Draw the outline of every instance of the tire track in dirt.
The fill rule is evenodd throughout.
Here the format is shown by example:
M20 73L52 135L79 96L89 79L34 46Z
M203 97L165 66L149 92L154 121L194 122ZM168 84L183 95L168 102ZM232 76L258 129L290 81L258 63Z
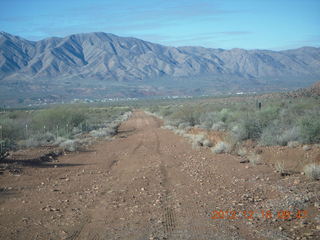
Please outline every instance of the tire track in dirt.
M128 214L127 209L131 211L141 207L142 209L146 208L146 210L141 212L147 212L148 210L147 206L140 205L136 205L135 199L128 199L128 196L123 198L121 193L122 189L127 189L127 195L131 195L136 195L135 189L128 187L132 184L131 179L137 177L135 172L145 165L143 164L140 165L131 159L142 159L150 153L155 158L154 151L159 152L159 148L160 144L157 135L153 133L149 121L137 114L131 122L134 124L136 131L129 136L118 141L124 142L128 141L132 142L131 138L135 139L133 147L129 145L125 150L124 148L121 155L114 153L107 158L116 158L116 160L112 160L108 166L110 176L117 177L117 182L113 182L109 190L104 190L104 198L99 201L91 211L90 217L91 221L87 223L81 234L77 234L78 239L117 239L117 235L121 236L121 239L135 239L139 240L146 239L149 234L150 228L148 222L141 223L144 227L144 229L137 229L134 225L134 220L125 222L123 220ZM114 227L115 223L119 225L118 228L123 224L125 224L121 228L126 229L118 233L109 227L113 223ZM122 207L122 198L126 207ZM118 221L114 216L119 216ZM108 219L108 215L110 217L115 220ZM153 149L155 145L157 149ZM118 206L115 208L112 206ZM115 214L112 216L109 214Z
M87 221L89 220L86 217L83 221L83 222L71 235L66 238L68 240L77 240L85 226Z
M167 152L162 152L160 157L161 161L160 167L161 179L164 194L162 207L163 215L163 234L166 239L178 240L179 239L183 240L187 239L192 240L223 239L230 239L230 236L224 236L223 232L218 232L214 229L212 221L208 215L208 210L202 206L202 197L200 184L188 175L180 171L180 167L185 159L176 157L177 152L173 151L165 151ZM160 143L165 142L164 137L168 137L167 135L163 135L163 130L159 128L156 132ZM178 137L174 135L171 137L175 138Z
M153 133L155 136L155 153L160 156L161 155L160 148L160 141L158 133L155 131L153 131Z
M176 226L175 218L175 213L171 203L170 202L170 192L168 184L169 184L168 179L167 172L166 168L162 165L160 167L161 179L162 185L164 189L164 193L162 207L163 214L162 217L162 222L164 230L163 234L167 239L170 238L170 237Z
M139 140L138 144L134 147L131 153L131 154L135 154L139 148L143 145L143 140Z

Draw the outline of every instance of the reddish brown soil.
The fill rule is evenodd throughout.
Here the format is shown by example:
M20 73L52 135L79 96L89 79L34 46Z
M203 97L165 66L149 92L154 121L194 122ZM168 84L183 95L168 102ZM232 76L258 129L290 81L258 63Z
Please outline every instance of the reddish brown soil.
M42 164L24 166L21 173L17 173L5 171L0 177L1 184L0 201L0 225L1 239L164 239L192 239L196 240L213 239L317 239L319 235L319 182L309 180L299 174L282 177L268 164L254 165L240 163L239 157L225 154L215 155L207 148L192 149L190 144L183 138L161 128L161 121L138 110L131 119L121 125L119 134L111 141L103 141L93 146L90 151L65 155L60 157L55 161ZM211 219L218 214L211 213L218 210L237 212L236 219L225 219L233 218L231 214L223 219ZM293 217L284 220L277 217L277 211L290 209ZM299 219L294 217L299 209L308 211L308 217ZM272 217L268 219L262 216L261 211L272 210ZM249 216L251 211L256 211L251 220L243 216L243 210Z

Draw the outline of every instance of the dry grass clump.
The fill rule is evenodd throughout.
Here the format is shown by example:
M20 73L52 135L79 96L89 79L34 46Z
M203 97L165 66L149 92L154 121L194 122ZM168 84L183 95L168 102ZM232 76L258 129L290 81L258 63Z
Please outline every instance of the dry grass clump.
M209 148L213 147L213 143L208 139L205 139L203 142L203 146L209 147Z
M78 142L76 140L72 140L68 139L67 140L59 144L59 148L60 147L64 150L69 152L73 152L78 150L79 146Z
M251 164L256 165L261 164L262 162L262 160L261 155L259 155L255 153L251 153L248 155L248 159Z
M164 129L171 130L173 131L177 129L173 126L169 125L165 125L160 128Z
M247 153L248 153L246 148L242 147L240 147L237 152L237 155L243 157L247 155Z
M182 129L176 129L174 130L173 130L175 134L179 135L180 136L184 136L184 135L186 132Z
M231 149L231 148L230 144L229 144L225 142L221 141L222 142L218 142L212 149L212 152L217 154L226 153L230 153Z
M307 177L312 179L315 180L320 180L320 164L312 163L311 164L307 164L303 169L303 171Z
M291 148L295 148L299 146L301 144L297 141L289 141L287 144L288 147Z
M285 166L284 161L278 161L275 163L275 167L276 171L280 173L281 174L285 173Z
M107 137L106 138L114 136L117 132L117 126L110 126L108 127L102 128L95 130L90 131L90 133L89 133L92 137L101 138Z
M197 135L192 135L191 139L192 145L193 148L197 148L201 146L203 146L203 141L204 143L205 139L204 135L200 134L195 134Z

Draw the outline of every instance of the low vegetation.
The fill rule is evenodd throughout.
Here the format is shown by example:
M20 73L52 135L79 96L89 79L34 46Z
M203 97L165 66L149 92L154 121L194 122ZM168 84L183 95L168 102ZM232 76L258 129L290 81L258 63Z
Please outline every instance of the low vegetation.
M130 108L126 107L93 107L82 105L65 105L46 109L30 110L14 110L0 113L0 136L1 156L5 156L6 152L10 150L14 150L27 147L50 146L57 146L68 151L75 151L82 147L91 143L94 138L107 138L116 134L119 123L129 117L130 113Z
M320 103L319 99L313 98L305 98L295 99L291 98L285 99L271 99L257 100L252 97L250 98L241 98L233 100L228 98L222 99L203 101L199 101L195 103L179 104L175 104L157 107L151 107L147 110L165 119L165 124L180 129L186 129L189 127L196 127L208 130L221 131L226 131L233 140L237 142L248 140L252 140L263 146L269 146L278 145L295 147L299 144L311 144L320 142ZM259 102L263 103L259 109Z
M312 164L307 164L304 168L303 170L306 176L312 179L316 180L320 180L320 165L315 163L310 163Z

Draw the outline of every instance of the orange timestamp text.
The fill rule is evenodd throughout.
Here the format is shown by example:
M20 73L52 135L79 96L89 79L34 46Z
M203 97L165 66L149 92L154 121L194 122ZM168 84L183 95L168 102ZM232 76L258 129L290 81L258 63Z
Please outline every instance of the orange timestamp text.
M288 210L282 210L274 212L270 210L253 210L237 211L233 210L229 211L217 210L215 210L211 212L211 219L231 219L229 220L238 219L248 219L248 220L256 218L274 219L275 218L285 220L296 218L297 219L303 219L307 217L309 213L305 210L290 211Z

